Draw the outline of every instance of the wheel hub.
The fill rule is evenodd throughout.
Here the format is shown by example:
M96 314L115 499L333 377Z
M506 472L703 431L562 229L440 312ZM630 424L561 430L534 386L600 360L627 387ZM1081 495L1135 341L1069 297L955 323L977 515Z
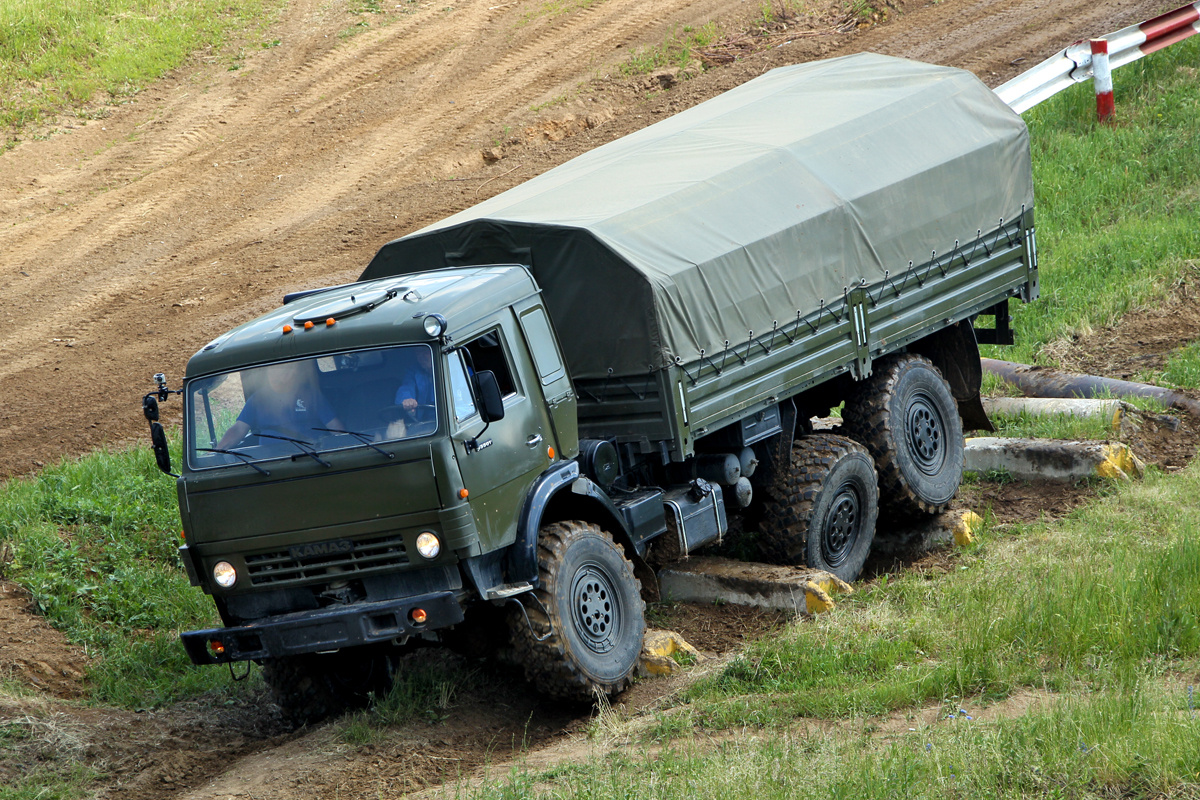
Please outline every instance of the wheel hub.
M941 471L946 457L944 443L944 422L936 406L929 397L922 394L914 398L909 407L906 417L906 432L914 462L923 474L935 476Z
M836 567L846 561L857 539L860 518L859 496L849 487L843 487L832 503L823 528L821 544L824 561L830 567Z
M616 636L621 624L620 610L612 582L606 574L595 565L589 564L578 569L573 582L571 596L571 620L574 628L588 648L599 654L608 653L616 645Z

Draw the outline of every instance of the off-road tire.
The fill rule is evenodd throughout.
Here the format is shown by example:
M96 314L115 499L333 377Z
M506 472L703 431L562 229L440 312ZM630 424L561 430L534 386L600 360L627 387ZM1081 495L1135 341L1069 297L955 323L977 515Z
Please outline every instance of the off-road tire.
M390 690L394 676L395 658L391 655L375 650L360 650L352 649L330 654L311 654L267 659L262 662L263 677L270 691L272 699L280 708L285 719L297 726L314 723L349 710L366 706L372 695L382 696Z
M644 605L632 564L608 532L589 522L566 521L543 525L539 535L539 585L533 592L538 602L523 597L524 614L515 608L510 616L513 645L528 680L538 690L553 697L573 701L593 701L596 694L612 696L629 686L640 656L645 628Z
M781 467L764 499L758 539L760 554L768 561L825 570L848 582L858 579L871 548L878 514L878 494L874 463L863 446L846 437L829 434L815 434L795 440L790 463Z
M875 461L878 472L880 500L884 512L907 516L942 512L955 496L962 479L964 459L964 444L961 418L949 385L929 359L915 354L901 354L877 362L875 374L860 384L846 403L843 413L843 432L865 445Z

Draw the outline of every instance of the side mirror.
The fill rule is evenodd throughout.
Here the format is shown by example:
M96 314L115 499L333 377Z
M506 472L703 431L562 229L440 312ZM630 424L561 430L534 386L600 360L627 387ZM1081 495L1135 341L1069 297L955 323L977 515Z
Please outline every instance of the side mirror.
M163 472L174 477L179 477L171 471L171 461L167 441L163 427L160 423L155 421L150 424L151 441L158 468Z
M146 418L150 422L157 422L160 418L158 400L154 394L148 394L143 399L143 412Z
M505 413L501 393L494 372L485 370L477 373L473 376L473 380L476 397L479 401L481 418L486 424L503 419Z

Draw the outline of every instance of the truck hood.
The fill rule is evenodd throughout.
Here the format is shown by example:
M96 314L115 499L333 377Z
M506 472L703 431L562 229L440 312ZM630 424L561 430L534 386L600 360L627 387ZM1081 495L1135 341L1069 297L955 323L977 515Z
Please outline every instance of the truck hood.
M318 540L324 535L349 536L394 528L401 524L400 518L420 512L431 512L441 507L427 445L406 459L399 455L396 460L334 471L276 476L284 471L272 469L272 478L236 484L216 485L209 481L193 481L185 488L189 544L201 544L247 538L295 533L297 542Z

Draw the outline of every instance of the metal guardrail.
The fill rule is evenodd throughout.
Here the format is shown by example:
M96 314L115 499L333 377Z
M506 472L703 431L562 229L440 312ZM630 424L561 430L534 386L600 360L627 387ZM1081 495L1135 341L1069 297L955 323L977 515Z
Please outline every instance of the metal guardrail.
M1090 42L1081 40L1072 44L1054 56L995 89L996 94L1019 114L1073 85L1093 79L1093 57ZM1110 68L1114 69L1137 60L1151 53L1169 46L1200 32L1200 2L1195 2L1136 25L1130 26L1107 36Z

